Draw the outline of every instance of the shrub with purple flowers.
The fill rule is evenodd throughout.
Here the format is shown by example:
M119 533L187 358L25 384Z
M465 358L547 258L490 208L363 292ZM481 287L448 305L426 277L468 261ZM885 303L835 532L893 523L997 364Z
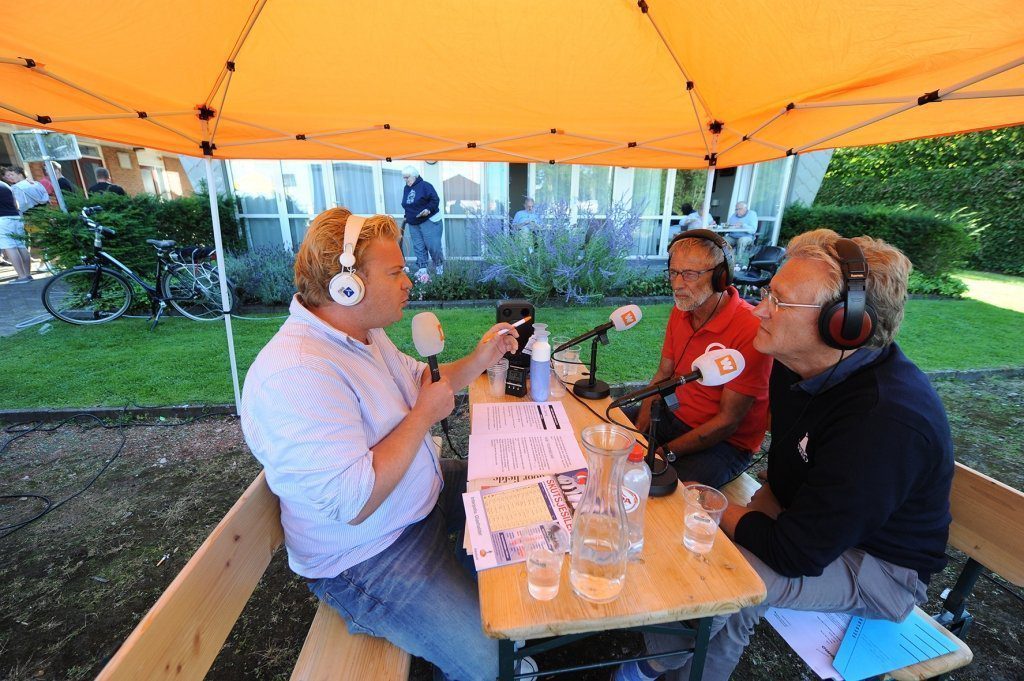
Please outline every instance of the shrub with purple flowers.
M534 224L512 226L505 217L486 215L475 218L483 240L486 266L481 281L497 283L511 289L518 289L537 305L558 297L568 303L585 304L599 300L609 292L621 288L630 277L627 258L632 252L635 234L639 224L639 211L627 209L623 204L614 204L603 219L581 212L574 222L568 205L563 202L537 206L538 222Z
M238 253L228 253L225 265L229 279L236 285L238 294L242 302L266 305L287 305L296 291L294 284L294 266L295 256L288 248L263 246Z

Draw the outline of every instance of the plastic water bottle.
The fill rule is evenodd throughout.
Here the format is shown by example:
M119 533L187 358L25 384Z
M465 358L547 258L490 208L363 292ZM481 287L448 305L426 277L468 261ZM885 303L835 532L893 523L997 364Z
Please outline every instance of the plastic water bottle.
M530 365L530 390L531 398L537 402L546 402L550 396L551 366L551 347L548 340L548 334L546 329L535 333L535 340L533 344Z
M644 527L645 509L649 494L652 479L652 475L649 467L644 459L645 451L640 445L636 445L630 454L626 463L621 490L628 523L629 550L628 555L631 560L641 555L644 544Z

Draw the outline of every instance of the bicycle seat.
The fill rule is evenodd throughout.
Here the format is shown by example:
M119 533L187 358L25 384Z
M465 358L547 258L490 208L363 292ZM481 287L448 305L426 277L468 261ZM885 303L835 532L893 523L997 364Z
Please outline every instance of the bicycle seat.
M207 259L215 252L215 248L196 246L189 246L180 248L174 250L174 253L183 259L190 259L196 261Z
M154 247L159 250L164 250L172 248L176 245L176 242L172 240L163 240L147 239L146 242Z

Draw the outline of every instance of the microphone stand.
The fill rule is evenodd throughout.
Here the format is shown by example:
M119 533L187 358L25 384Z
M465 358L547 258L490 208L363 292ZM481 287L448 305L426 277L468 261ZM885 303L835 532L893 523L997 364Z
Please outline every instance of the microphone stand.
M655 469L659 462L655 455L657 426L660 420L663 406L668 407L669 411L674 411L678 406L678 399L675 395L675 391L678 386L674 384L661 390L652 402L650 424L647 436L648 448L646 456L646 461L652 473L652 481L649 495L653 497L666 496L671 494L676 490L678 483L678 476L674 467L668 462L667 458L660 461L661 469Z
M574 384L573 390L574 394L584 399L597 400L607 398L610 394L610 387L608 383L596 379L598 342L608 345L607 329L598 332L594 337L592 345L588 379L581 379ZM560 348L565 346L570 344L563 344Z

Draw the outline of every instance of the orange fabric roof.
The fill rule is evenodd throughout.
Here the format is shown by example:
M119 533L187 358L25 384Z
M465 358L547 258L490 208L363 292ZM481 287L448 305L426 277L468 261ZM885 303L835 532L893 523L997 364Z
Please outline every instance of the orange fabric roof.
M106 3L45 2L7 4L0 42L0 121L30 126L49 117L48 129L197 156L212 138L214 158L395 159L568 162L645 167L701 168L712 150L719 166L734 166L816 149L871 144L1024 123L1024 4L1019 0L942 1L938 0L815 0L708 2L601 0L434 0L430 3L251 0ZM215 110L207 124L196 114L199 104ZM918 105L918 98L936 90L940 101ZM722 123L719 136L708 131L714 121Z

